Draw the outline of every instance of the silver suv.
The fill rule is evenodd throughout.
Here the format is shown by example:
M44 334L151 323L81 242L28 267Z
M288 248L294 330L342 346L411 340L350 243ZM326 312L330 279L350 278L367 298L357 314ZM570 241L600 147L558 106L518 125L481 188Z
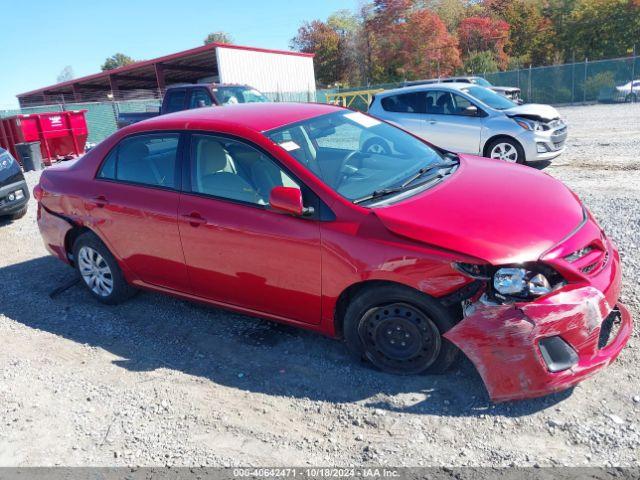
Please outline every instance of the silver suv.
M547 105L530 104L520 105L487 88L467 83L449 83L445 84L422 85L386 91L376 94L369 108L369 114L398 125L437 146L453 152L479 155L519 163L538 160L552 160L564 151L568 128L555 108ZM363 145L372 151L385 151L393 148L371 137Z

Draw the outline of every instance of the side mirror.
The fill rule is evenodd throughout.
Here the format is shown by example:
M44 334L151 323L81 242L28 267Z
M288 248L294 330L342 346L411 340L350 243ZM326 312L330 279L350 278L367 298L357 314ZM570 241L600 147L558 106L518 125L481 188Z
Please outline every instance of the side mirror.
M269 200L270 205L273 210L283 213L291 214L297 216L309 215L313 213L313 207L305 208L303 205L302 193L300 189L291 187L277 186L272 189L270 193Z
M468 116L478 116L478 109L475 105L471 105L463 110L463 115Z

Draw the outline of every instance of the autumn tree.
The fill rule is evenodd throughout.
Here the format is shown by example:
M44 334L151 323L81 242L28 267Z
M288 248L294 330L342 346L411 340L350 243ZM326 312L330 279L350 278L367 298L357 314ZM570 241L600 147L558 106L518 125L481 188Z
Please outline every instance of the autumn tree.
M445 25L436 13L426 8L416 8L411 0L374 0L373 5L373 14L364 27L370 34L372 46L372 63L371 72L374 82L384 82L452 74L461 64L456 38L448 32Z
M443 22L437 14L427 9L422 9L412 12L408 18L404 35L404 43L407 47L404 57L405 67L401 70L407 79L416 79L435 76L451 75L461 66L460 53L456 38L448 32Z
M218 43L233 44L233 37L229 34L223 31L217 31L211 33L205 38L203 42L205 45L213 43Z
M136 62L132 58L124 54L120 53L117 53L106 59L101 68L103 71L115 69L124 66L131 64Z
M505 46L507 42L509 33L509 24L503 20L486 17L470 17L461 21L458 30L458 37L461 51L464 57L468 57L473 54L477 54L481 52L490 52L497 64L502 67L506 67L508 61L508 57L505 51Z
M328 85L339 81L343 73L342 68L342 61L340 53L340 35L326 23L319 20L315 20L310 22L306 22L299 28L297 33L290 43L291 48L298 51L315 54L314 63L316 73L316 77L319 83Z

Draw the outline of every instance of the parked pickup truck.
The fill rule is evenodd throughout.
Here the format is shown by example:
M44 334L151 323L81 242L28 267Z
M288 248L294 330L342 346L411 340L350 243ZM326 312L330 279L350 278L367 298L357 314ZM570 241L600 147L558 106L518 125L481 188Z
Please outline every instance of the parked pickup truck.
M119 129L146 119L169 113L190 109L205 107L214 105L218 106L222 105L240 103L269 102L268 98L252 87L246 85L226 84L188 84L172 86L167 89L162 104L158 111L126 113L119 114L117 118L117 125Z

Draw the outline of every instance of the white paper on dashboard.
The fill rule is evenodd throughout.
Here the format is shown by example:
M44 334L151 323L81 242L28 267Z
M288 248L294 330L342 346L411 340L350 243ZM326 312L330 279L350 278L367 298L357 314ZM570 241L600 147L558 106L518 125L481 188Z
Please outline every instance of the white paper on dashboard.
M279 146L280 146L287 151L292 151L300 148L300 146L296 143L292 141L286 141L279 144Z
M345 117L353 121L366 128L368 128L379 125L381 122L375 119L363 114L359 112L352 112L354 113L345 114Z

